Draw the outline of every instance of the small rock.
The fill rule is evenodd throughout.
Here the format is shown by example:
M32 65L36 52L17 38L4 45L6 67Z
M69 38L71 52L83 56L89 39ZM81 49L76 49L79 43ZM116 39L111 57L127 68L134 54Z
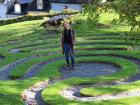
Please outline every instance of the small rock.
M21 51L18 49L13 49L9 52L14 53L19 53Z
M0 60L2 59L6 59L5 58L4 56L0 54Z
M27 97L24 93L22 96L22 100L24 101L28 98Z
M59 26L63 20L69 18L71 16L69 15L58 15L56 16L55 16L51 18L45 22L44 22L39 26L42 26L46 27L48 25L55 26Z

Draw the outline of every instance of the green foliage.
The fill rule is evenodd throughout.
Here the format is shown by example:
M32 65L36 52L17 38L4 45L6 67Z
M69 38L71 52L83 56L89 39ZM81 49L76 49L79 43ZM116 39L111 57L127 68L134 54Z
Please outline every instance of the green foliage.
M120 50L86 50L86 48L91 48L91 46L99 48L104 48L108 47L112 48L127 48L127 43L124 43L127 36L118 34L130 29L126 26L119 25L112 25L112 27L107 29L103 28L95 28L92 30L86 27L86 17L82 17L82 15L78 15L74 22L84 22L81 24L74 24L74 28L76 32L76 38L77 42L76 46L77 50L81 48L85 50L80 50L74 54L77 56L84 56L79 58L83 61L98 59L110 61L117 62L123 66L124 63L126 66L122 71L118 72L111 76L107 77L101 77L101 79L97 78L86 79L76 78L71 78L49 86L44 92L43 96L48 103L56 103L56 105L62 105L62 101L64 105L114 105L114 103L117 105L132 105L140 102L140 98L128 98L128 100L124 99L119 99L117 102L113 100L108 101L92 102L84 102L74 101L68 100L60 95L60 91L65 88L69 87L83 83L92 83L101 81L111 81L115 79L123 78L124 77L128 78L128 76L133 75L138 71L136 65L131 62L121 58L115 57L114 55L128 56L140 59L139 55L140 51L138 50L132 50L128 51ZM63 56L62 54L56 55L56 51L58 53L60 49L60 34L56 33L50 33L53 29L49 27L47 31L40 27L36 30L32 31L32 29L42 23L43 20L36 20L34 21L30 21L13 24L2 26L0 26L0 40L1 44L0 51L0 55L6 56L4 57L6 58L0 61L0 66L1 68L11 63L21 59L27 57L35 55L39 55L40 58L34 59L25 63L20 64L11 70L10 76L12 76L15 78L23 76L29 69L31 67L35 64L41 63L43 61L49 61L50 59L57 58ZM24 104L20 96L24 90L41 81L49 79L53 79L61 75L58 70L61 66L65 64L65 60L59 60L59 61L51 63L45 66L40 70L39 74L29 79L23 80L4 81L0 81L0 105L20 105ZM113 16L111 16L112 14L105 16L104 17L104 13L102 19L100 17L100 22L104 24L109 24L111 21ZM9 51L14 48L18 48L19 47L21 51L31 50L31 52L10 53ZM97 56L103 55L108 56L109 54L114 57L103 57L101 58ZM133 85L135 89L138 85L139 87L140 82L135 82L137 83ZM130 89L130 85L128 85L128 89ZM118 76L114 75L118 73ZM118 18L118 14L116 17ZM81 16L80 18L79 20L79 16ZM75 60L79 61L78 59ZM91 58L94 57L94 59Z
M138 86L134 83L130 84L121 85L111 86L106 86L102 87L104 86L90 87L86 87L82 89L81 89L80 93L81 91L81 94L89 96L99 96L107 94L112 94L113 95L126 91L136 89L140 87Z
M101 12L101 8L98 4L98 0L95 0L94 2L90 4L86 4L84 7L83 15L86 16L87 16L87 22L91 28L95 27L98 23L100 14Z
M101 3L101 0L95 0L92 4L88 4L85 6L84 15L87 15L87 18L89 22L90 26L96 25L99 21L100 14L103 12L107 12L110 11L111 12L114 11L118 14L119 14L119 21L121 22L125 22L131 27L130 32L139 32L140 30L140 7L139 9L140 4L139 0L115 0L111 2ZM111 11L109 10L111 10L113 11Z
M136 65L133 63L123 59L115 57L116 60L115 61L113 57L104 56L100 56L96 57L88 57L90 58L82 57L77 59L78 62L87 61L87 62L94 61L112 62L112 63L120 65L122 67L122 71L121 69L118 73L115 73L110 76L103 77L101 76L102 77L89 78L91 79L87 78L83 78L85 79L79 78L72 78L68 79L58 82L55 84L51 85L46 89L42 92L42 96L45 101L51 104L56 105L61 105L63 101L64 105L71 105L69 104L73 103L73 105L99 105L97 102L97 104L93 102L94 101L88 103L84 102L77 101L73 100L68 100L60 95L61 91L64 89L71 87L75 85L90 83L92 84L93 83L105 83L111 81L115 79L118 80L124 77L130 75L128 76L133 75L133 73L137 71L136 69L137 69ZM109 102L108 102L105 104L104 105L115 105L113 104L109 104ZM103 102L101 102L101 105L103 105L103 104ZM92 53L94 53L93 51ZM49 68L48 70L50 70ZM135 71L132 71L133 70ZM127 75L124 75L125 74Z
M140 4L139 0L115 0L111 5L111 6L115 12L119 14L119 20L122 22L126 21L127 22L130 27L131 25L131 30L129 31L135 32L139 32L140 30L140 7L139 9Z

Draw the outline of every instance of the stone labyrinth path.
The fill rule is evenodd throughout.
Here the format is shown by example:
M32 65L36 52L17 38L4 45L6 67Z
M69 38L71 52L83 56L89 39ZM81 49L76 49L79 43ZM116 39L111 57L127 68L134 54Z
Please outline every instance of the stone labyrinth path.
M114 99L118 101L116 101L117 105L125 105L124 102L125 98L134 102L130 105L136 105L140 96L140 59L139 52L133 49L132 44L133 46L132 40L135 40L130 38L131 42L126 42L128 35L112 34L89 34L85 35L79 34L76 36L77 40L77 44L75 46L76 70L66 70L65 67L66 66L65 62L64 57L61 53L60 42L60 35L56 34L48 34L44 33L38 34L38 30L35 35L24 35L24 38L19 36L18 40L10 39L5 42L2 46L8 49L6 53L0 52L0 62L2 62L0 70L0 84L5 85L5 81L9 83L14 84L12 88L15 86L19 86L17 89L21 92L17 93L18 100L22 100L25 105L91 105L93 104L98 105L98 101L100 100L101 105L113 105ZM0 94L0 98L3 97L4 92L2 91ZM133 97L137 99L137 101L133 101ZM5 93L7 96L11 93ZM17 58L14 58L15 54Z
M0 60L3 60L5 57L1 55L0 56Z
M82 77L83 79L83 77L87 78L88 77L90 78L103 75L109 75L118 71L119 69L120 68L116 66L116 67L110 64L100 63L80 63L82 64L78 64L74 67L76 67L76 70L66 70L64 66L64 68L61 68L60 72L62 73L63 78L78 77Z
M76 66L76 70L70 70L72 69L66 70L65 68L61 68L60 71L62 74L62 78L58 79L58 80L46 81L39 83L37 87L35 86L32 87L24 92L24 95L25 93L27 97L26 104L33 103L40 105L45 105L45 102L42 100L41 95L41 91L50 84L51 84L57 81L66 79L72 77L90 77L90 78L103 75L107 75L117 72L119 69L119 67L116 67L110 64L98 63L80 63L82 64L77 64Z

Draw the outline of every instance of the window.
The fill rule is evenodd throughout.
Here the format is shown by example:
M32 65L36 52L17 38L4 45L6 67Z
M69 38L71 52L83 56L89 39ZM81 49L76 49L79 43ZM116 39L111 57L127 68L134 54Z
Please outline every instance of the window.
M43 0L37 0L37 9L43 9Z

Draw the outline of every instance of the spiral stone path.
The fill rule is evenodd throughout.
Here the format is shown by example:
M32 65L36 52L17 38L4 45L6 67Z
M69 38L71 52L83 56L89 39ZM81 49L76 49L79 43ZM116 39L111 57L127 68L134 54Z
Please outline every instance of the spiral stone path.
M53 32L56 28L53 29L51 34L47 29L40 28L30 33L27 32L31 29L26 29L24 26L32 28L34 27L33 22L28 25L23 22L20 28L16 27L8 27L10 33L3 32L5 36L0 35L0 42L3 42L0 48L0 67L0 105L3 100L4 104L7 96L9 100L8 105L22 103L26 105L85 105L92 105L92 103L100 101L101 104L104 104L104 100L112 101L113 104L115 98L120 102L126 98L130 100L135 97L140 97L140 88L136 88L140 86L140 55L139 57L140 50L134 50L133 45L135 40L140 42L140 39L136 39L130 38L130 41L125 41L128 39L128 35L122 35L119 33L108 32L104 31L106 34L96 34L95 31L91 32L84 32L86 33L77 32L76 37L75 53L76 63L76 70L68 69L66 66L64 55L62 55L60 37L61 32L55 33ZM102 87L108 87L115 86L117 90L119 86L124 86L127 85L128 87L128 90L123 91L113 94L104 94L97 96L88 95L81 93L81 89L89 88ZM136 84L132 90L129 88L134 83ZM18 77L15 79L11 79L12 76ZM19 60L14 60L16 56ZM56 92L50 92L54 90L54 88ZM9 103L11 102L15 102L14 104ZM16 99L12 98L16 96ZM24 33L23 35L20 33ZM135 102L131 102L135 104Z
M77 86L62 90L61 95L65 97L66 98L73 100L87 101L91 101L104 100L120 99L124 98L133 97L140 96L140 88L138 89L131 90L118 93L114 95L115 94L110 94L93 97L91 96L89 97L83 96L80 94L80 90L85 87L91 87L102 86L100 87L107 86L122 85L127 84L140 80L140 60L132 59L133 58L123 57L130 60L134 62L138 65L139 65L139 72L135 75L131 77L124 81L118 81L114 83L110 84L96 85L85 85Z
M35 58L35 56L31 56L33 57L24 58L10 64L5 66L4 67L0 69L0 80L6 80L10 79L9 74L13 68L14 69L17 65L19 65L30 60Z
M63 78L78 77L85 78L83 77L88 78L92 78L97 76L108 75L112 74L118 71L119 69L119 67L112 66L111 64L100 63L96 63L92 62L94 63L81 63L76 65L76 70L66 70L65 67L61 68L60 72L62 73L63 77Z
M92 63L80 63L82 64L77 64L76 66L76 70L71 70L73 69L66 70L63 68L62 67L60 71L62 74L62 78L56 79L57 80L44 81L39 83L35 85L29 89L24 91L23 95L27 96L26 97L26 102L25 100L26 105L31 105L29 104L34 103L36 105L47 105L43 100L41 97L41 93L43 89L47 87L47 86L56 82L62 80L72 77L82 77L80 78L87 77L94 77L104 75L108 75L116 72L120 69L119 68L109 64Z
M113 95L114 94L110 94L98 96L92 97L93 96L89 97L88 96L86 97L83 96L83 97L79 95L80 91L83 87L84 86L76 86L78 87L74 87L67 89L63 90L61 94L63 96L66 98L73 100L86 101L93 101L106 100L119 99L133 97L140 96L140 89L131 90L123 92L118 93Z
M0 60L3 60L5 57L1 55L0 56Z

